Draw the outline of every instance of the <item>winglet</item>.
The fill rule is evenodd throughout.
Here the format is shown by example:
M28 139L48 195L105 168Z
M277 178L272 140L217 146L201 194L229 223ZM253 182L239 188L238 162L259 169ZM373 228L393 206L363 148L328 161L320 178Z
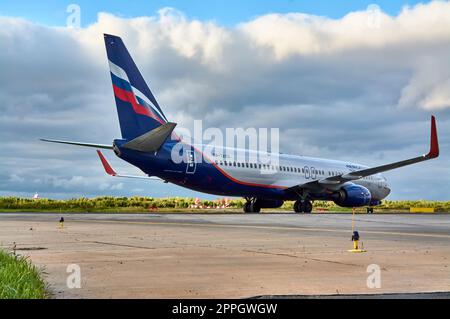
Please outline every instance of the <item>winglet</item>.
M107 174L112 175L110 176L115 176L117 175L115 171L114 171L101 152L102 151L97 150L97 153Z
M437 133L435 116L431 116L431 129L430 146L430 150L426 157L431 158L435 158L439 156L439 151L438 138Z

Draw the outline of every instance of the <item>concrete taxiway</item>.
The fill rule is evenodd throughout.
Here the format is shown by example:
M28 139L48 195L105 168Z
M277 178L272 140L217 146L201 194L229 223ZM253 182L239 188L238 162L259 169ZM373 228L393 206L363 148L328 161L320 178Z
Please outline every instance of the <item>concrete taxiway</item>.
M360 234L366 253L356 254L346 251L351 248L351 215L345 214L155 214L64 214L65 221L64 228L59 227L60 213L0 213L0 243L2 248L10 249L16 243L17 253L30 256L31 260L44 269L46 279L56 298L220 298L287 295L408 293L450 291L450 214L356 215L356 227ZM81 288L67 288L67 267L71 264L79 264L81 272ZM380 288L371 288L375 281L367 280L377 266L380 271Z

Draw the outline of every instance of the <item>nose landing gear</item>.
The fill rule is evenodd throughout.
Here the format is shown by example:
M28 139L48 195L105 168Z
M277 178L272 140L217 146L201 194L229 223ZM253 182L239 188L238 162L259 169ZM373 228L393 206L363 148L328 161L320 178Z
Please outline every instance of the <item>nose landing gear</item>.
M294 204L294 211L297 213L311 213L312 211L312 203L308 200L297 200Z

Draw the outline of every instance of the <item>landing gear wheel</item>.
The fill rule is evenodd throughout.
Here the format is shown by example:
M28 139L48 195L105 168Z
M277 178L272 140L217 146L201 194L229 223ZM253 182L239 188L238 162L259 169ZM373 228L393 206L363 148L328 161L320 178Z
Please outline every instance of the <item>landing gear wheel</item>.
M366 210L367 214L373 213L374 212L373 207L367 207Z
M257 203L256 202L252 202L250 206L252 214L253 213L259 213L261 209Z
M305 200L307 201L304 201L303 207L303 211L306 213L310 213L312 212L312 208L313 208L312 204L309 200Z
M256 200L249 200L251 199L247 200L243 207L244 214L245 213L259 213L261 209L261 208Z
M294 205L293 209L294 207L294 212L296 213L300 213L304 212L304 205L303 201L299 200L295 201Z

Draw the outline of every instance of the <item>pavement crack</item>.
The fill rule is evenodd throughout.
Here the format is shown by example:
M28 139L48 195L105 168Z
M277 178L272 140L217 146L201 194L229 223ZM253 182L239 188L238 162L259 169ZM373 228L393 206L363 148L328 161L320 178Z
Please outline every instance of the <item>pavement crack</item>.
M277 253L264 251L250 250L245 250L244 248L243 252L247 252L254 253L270 255L281 256L295 258L304 258L297 255L288 254L284 253Z
M303 256L296 255L284 253L278 253L265 251L247 250L241 250L244 252L248 252L262 254L268 255L281 256L293 258L299 258L307 260L321 262L337 264L348 266L363 267L363 266L357 264L341 262L337 261L323 259L315 258L310 258Z
M101 244L105 245L116 246L134 248L145 249L152 250L157 248L155 247L151 247L141 246L126 244L121 244L108 242L96 241L83 241L81 242L88 243Z

